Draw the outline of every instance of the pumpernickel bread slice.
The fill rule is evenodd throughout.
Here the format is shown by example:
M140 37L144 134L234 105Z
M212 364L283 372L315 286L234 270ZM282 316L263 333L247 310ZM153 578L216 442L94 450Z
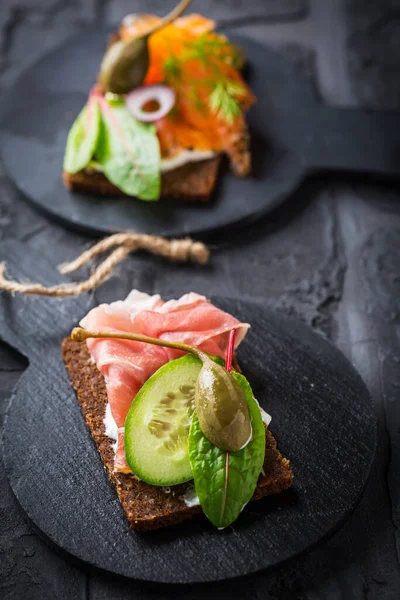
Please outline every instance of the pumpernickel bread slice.
M222 156L219 155L213 158L203 161L188 163L170 171L163 173L161 183L162 187L161 198L169 198L189 202L207 202L210 198L215 185ZM93 170L89 171L83 171L73 174L64 171L63 178L65 186L73 192L88 194L97 194L105 196L125 196L124 192L112 184L102 173Z
M183 497L191 484L183 484L166 488L152 486L136 478L133 474L117 473L113 471L114 454L111 440L105 435L104 418L107 401L107 394L104 379L93 362L88 351L86 342L75 342L68 338L62 343L62 355L88 427L97 445L98 450L110 478L115 487L122 506L133 529L143 531L175 524L202 512L200 506L188 507L184 502ZM253 500L261 498L267 495L276 494L290 487L293 480L293 474L288 460L282 457L277 449L276 442L270 431L266 428L266 451L263 472L260 476Z

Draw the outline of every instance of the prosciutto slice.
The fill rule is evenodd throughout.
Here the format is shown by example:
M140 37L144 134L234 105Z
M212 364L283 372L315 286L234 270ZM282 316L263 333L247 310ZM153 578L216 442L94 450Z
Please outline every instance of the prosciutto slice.
M184 295L180 299L164 302L159 295L150 295L133 290L125 300L99 306L90 311L80 323L83 328L115 332L138 333L162 339L187 343L215 355L224 356L230 330L237 329L235 348L240 344L247 332L249 324L241 323L232 316L212 305L205 297L192 292ZM116 451L114 465L115 471L130 472L125 457L123 438L125 420L131 404L142 385L164 364L182 354L175 350L127 340L109 339L88 339L87 343L89 351L97 367L104 376L109 404L106 413L106 433L116 441Z

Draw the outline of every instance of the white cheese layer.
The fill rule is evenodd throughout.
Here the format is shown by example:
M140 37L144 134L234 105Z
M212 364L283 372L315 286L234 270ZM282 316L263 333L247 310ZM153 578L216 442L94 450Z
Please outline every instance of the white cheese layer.
M183 497L183 500L186 506L189 507L197 506L201 503L200 502L195 490L195 485L190 485L192 486L189 486L186 492Z
M210 150L206 151L187 150L185 149L180 152L176 155L170 158L161 159L161 172L167 172L175 169L189 163L203 161L215 157L216 153Z
M260 410L262 419L265 425L268 427L272 419L272 418L260 405Z
M103 422L105 426L105 433L108 437L114 441L114 444L112 445L115 455L118 439L118 428L114 418L112 414L110 405L108 402L106 406L105 416Z
M162 173L170 171L189 163L199 162L216 157L216 153L210 150L201 151L191 150L186 150L186 148L171 158L163 158L160 162L160 169ZM101 165L93 159L86 167L85 171L89 173L94 172L102 173L103 169Z

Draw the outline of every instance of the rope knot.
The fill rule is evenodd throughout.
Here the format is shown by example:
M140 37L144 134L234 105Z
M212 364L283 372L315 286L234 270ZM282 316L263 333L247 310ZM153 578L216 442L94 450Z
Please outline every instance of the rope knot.
M78 270L98 255L108 251L113 250L96 268L88 279L79 283L63 284L55 286L47 287L37 283L22 283L6 278L6 266L4 262L0 263L0 289L14 293L60 297L79 294L98 287L112 272L115 267L124 260L129 253L140 249L145 250L152 254L162 256L174 262L192 262L205 265L209 257L209 251L203 243L194 241L190 238L169 240L162 237L135 233L117 233L102 240L80 255L72 262L63 264L58 267L61 274L69 274Z

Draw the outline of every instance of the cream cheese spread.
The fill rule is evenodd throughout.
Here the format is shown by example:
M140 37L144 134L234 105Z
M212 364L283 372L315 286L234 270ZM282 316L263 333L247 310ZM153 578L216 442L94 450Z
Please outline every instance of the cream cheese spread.
M216 153L210 150L206 150L202 151L198 150L190 150L184 149L174 156L169 158L162 158L160 162L160 169L162 173L170 171L189 163L199 162L216 157ZM88 174L95 172L100 173L104 172L102 166L96 160L90 161L85 170Z
M200 505L200 502L198 497L196 493L194 485L190 485L187 490L183 497L184 502L187 507L191 507Z
M110 403L107 403L105 414L103 421L105 428L105 433L108 437L114 441L113 448L115 454L116 450L118 439L118 428L111 411Z

